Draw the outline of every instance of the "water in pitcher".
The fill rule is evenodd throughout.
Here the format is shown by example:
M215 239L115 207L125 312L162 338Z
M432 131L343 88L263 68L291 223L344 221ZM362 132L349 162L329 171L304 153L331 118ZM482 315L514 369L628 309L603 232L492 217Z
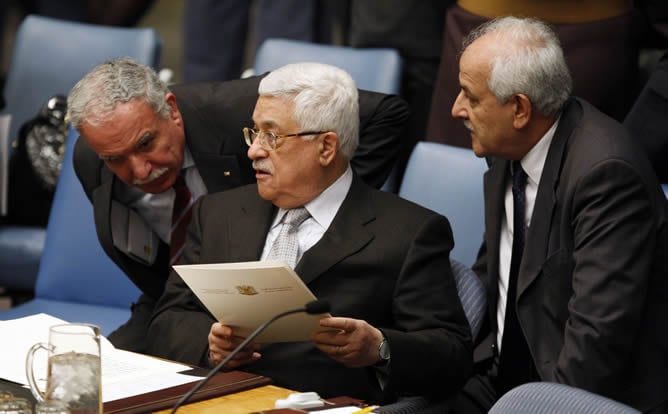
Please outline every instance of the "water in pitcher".
M49 400L53 399L65 402L68 406L72 414L97 414L102 412L100 405L99 390L101 389L100 382L100 356L82 353L70 352L49 357L48 370L49 383L46 395Z

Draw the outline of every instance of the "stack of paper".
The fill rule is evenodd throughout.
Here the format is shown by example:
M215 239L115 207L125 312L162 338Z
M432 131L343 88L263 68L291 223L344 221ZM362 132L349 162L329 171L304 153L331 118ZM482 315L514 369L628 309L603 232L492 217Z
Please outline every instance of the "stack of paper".
M102 394L104 402L112 401L196 381L202 377L181 374L182 371L191 370L190 366L117 349L107 339L102 336L101 347L102 381ZM0 356L0 378L27 386L25 367L26 355L33 344L39 342L48 343L49 326L68 322L43 313L22 318L0 322ZM43 382L46 377L46 351L38 351L34 358L35 377Z

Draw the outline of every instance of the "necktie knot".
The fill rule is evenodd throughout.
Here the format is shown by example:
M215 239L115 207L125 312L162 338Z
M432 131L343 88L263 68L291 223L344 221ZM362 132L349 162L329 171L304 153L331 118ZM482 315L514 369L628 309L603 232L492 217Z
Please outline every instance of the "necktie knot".
M511 162L511 173L513 180L513 190L520 190L523 192L526 186L527 178L527 174L523 169L519 160L515 160Z
M291 229L297 229L304 221L310 217L310 215L306 208L302 207L297 208L289 209L284 217L283 222L291 227Z

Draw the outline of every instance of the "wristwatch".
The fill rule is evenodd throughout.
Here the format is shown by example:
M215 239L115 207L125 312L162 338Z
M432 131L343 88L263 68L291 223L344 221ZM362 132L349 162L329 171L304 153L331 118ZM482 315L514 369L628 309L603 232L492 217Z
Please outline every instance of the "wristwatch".
M386 363L390 361L391 356L389 343L385 337L383 337L383 339L378 349L381 364L382 363Z

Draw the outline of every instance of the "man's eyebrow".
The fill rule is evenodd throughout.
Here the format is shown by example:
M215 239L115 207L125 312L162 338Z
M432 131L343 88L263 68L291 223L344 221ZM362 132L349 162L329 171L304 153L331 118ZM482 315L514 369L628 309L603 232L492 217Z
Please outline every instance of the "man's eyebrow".
M116 159L114 158L119 158L123 155L107 154L98 154L98 158L104 161L109 160Z
M154 138L156 134L152 131L146 131L135 141L134 146L136 148L144 144L147 140L152 139Z
M256 126L260 128L274 128L278 125L277 124L275 121L271 120L266 120L262 122L258 124L259 123L255 123Z

